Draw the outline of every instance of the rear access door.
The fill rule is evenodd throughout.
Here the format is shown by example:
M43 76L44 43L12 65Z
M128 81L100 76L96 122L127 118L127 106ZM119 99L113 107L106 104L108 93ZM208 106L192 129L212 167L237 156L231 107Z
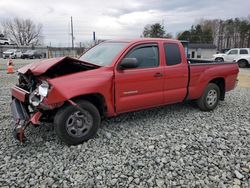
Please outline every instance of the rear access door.
M165 77L164 84L164 104L169 104L173 103L182 102L186 96L187 92L189 77L188 65L183 46L179 43L172 41L174 42L164 42L163 44L165 56L161 57L165 60L164 73Z

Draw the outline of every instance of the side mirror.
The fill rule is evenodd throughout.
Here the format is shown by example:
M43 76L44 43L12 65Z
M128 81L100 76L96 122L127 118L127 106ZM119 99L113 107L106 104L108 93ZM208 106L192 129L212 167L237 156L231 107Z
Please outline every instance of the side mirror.
M137 68L138 66L138 62L136 58L124 58L120 63L119 68L122 70L126 69Z

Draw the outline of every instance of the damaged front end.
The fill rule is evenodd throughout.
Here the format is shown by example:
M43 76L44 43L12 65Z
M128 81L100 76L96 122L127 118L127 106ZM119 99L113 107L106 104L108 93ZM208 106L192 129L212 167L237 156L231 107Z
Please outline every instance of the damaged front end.
M53 118L59 107L63 105L65 101L53 103L53 101L47 101L48 96L52 93L54 88L48 81L48 80L53 78L88 70L96 68L92 65L82 62L77 59L66 57L61 58L57 58L45 60L37 63L33 63L26 66L18 70L18 77L19 75L18 84L11 89L12 95L11 110L13 118L17 122L13 132L15 138L19 140L22 144L25 140L24 130L30 125L38 125L42 122L53 122Z
M39 125L41 117L46 115L47 117L49 113L52 113L52 111L46 111L45 105L43 105L44 98L46 98L48 94L50 89L50 85L44 80L39 79L31 74L32 73L27 74L23 74L19 73L19 80L17 85L12 88L12 96L11 109L12 115L15 121L16 121L16 125L13 132L15 138L18 139L21 143L25 141L24 131L29 124L35 125ZM53 110L52 108L49 110Z

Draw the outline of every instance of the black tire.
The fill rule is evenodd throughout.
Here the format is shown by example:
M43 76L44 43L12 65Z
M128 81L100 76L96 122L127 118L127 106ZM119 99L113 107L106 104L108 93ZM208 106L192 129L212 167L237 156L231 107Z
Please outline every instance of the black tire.
M224 59L219 57L220 58L216 58L215 61L218 62L224 62Z
M85 114L84 114L76 107L72 105L70 105L63 107L57 113L54 119L54 125L55 131L60 140L67 144L68 145L77 145L92 138L96 133L100 125L101 120L99 111L98 110L93 104L87 101L79 101L77 104L81 107ZM90 125L88 127L86 123L87 121ZM92 120L91 124L88 120ZM79 133L81 135L76 135ZM84 130L79 130L79 129L83 129ZM78 124L80 121L80 125ZM73 125L68 125L71 124ZM87 133L86 131L87 128Z
M9 45L9 43L7 42L5 42L4 45Z
M245 68L247 65L248 64L246 60L241 60L237 62L239 63L238 64L240 68Z
M219 86L213 83L209 83L204 92L202 96L197 100L197 104L199 108L203 111L210 111L216 108L218 104L220 96L220 91Z

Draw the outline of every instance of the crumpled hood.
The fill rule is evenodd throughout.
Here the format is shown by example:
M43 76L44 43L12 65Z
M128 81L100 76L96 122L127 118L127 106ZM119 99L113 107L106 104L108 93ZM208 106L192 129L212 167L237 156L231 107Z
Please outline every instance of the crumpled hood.
M51 68L57 65L62 62L67 61L73 61L86 64L87 65L99 67L99 66L88 63L75 58L72 58L67 56L65 57L61 57L48 59L37 62L32 63L25 66L19 69L18 72L23 73L21 74L26 74L27 72L31 72L33 75L38 76L44 73L50 69Z

